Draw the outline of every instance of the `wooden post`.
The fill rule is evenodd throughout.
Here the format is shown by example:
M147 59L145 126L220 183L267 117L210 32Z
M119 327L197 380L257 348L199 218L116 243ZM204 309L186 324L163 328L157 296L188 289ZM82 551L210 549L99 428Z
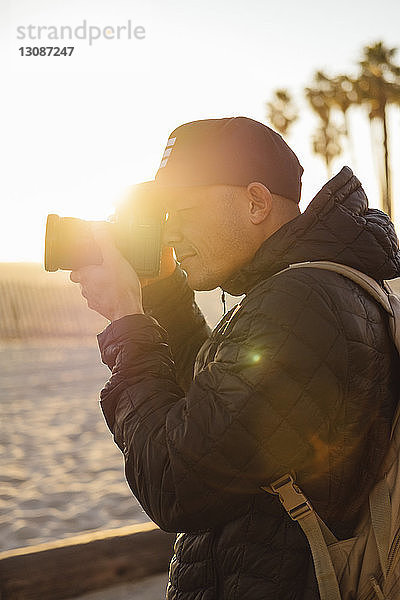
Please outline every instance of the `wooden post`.
M55 542L17 549L0 553L0 600L59 600L72 597L127 581L133 581L167 570L172 554L175 535L163 532L154 523L144 523L138 525L77 536Z

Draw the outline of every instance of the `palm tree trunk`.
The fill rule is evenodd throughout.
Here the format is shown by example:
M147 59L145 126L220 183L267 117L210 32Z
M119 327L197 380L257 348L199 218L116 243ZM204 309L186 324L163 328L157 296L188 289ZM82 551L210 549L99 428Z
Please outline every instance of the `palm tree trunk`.
M332 178L332 169L331 164L329 160L329 159L326 160L326 164L327 174L328 180Z
M386 103L384 103L383 106L382 118L383 130L384 157L385 177L385 193L383 209L391 218L392 216L391 188L391 183L389 159L388 138L387 116L386 107Z
M381 135L379 135L379 141L377 138L376 133L376 118L369 117L371 144L373 159L375 165L376 173L378 179L380 192L380 201L382 210L385 210L385 189L384 162L381 149L382 149L382 142ZM379 126L379 133L381 132L381 128Z
M357 161L355 153L354 145L353 140L350 129L350 125L349 121L348 110L344 110L343 113L345 128L345 135L348 143L348 147L351 160L355 170L356 168L357 170Z
M331 161L328 150L328 146L329 140L327 134L326 128L329 124L327 122L324 129L324 146L326 150L325 154L324 155L327 172L327 176L329 180L330 179L332 175L331 165Z

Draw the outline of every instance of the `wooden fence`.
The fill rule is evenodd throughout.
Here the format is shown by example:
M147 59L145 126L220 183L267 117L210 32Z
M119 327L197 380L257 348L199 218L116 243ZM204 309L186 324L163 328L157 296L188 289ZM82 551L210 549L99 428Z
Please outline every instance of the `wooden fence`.
M5 341L49 337L82 337L93 336L106 326L107 320L88 308L80 293L78 286L74 285L65 278L54 277L50 274L46 274L47 278L40 275L36 276L36 271L31 269L18 277L18 273L11 276L7 269L5 273L0 270L0 340Z

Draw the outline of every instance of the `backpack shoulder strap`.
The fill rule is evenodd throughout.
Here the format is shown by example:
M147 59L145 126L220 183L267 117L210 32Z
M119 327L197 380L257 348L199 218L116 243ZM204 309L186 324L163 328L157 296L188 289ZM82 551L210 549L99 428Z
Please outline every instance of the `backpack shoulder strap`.
M336 600L341 598L335 572L326 543L329 543L319 522L317 516L309 502L290 475L285 476L273 482L267 487L261 487L265 491L277 493L283 505L291 518L298 521L308 540L312 552L319 589L322 600ZM398 351L400 354L400 300L385 281L384 289L372 278L357 270L342 264L329 261L317 261L292 264L275 275L297 268L316 268L333 271L350 279L359 285L381 305L389 315L390 328L392 337ZM371 520L377 544L377 549L383 573L386 576L387 557L390 529L389 505L387 497L387 490L377 484L370 497ZM392 427L391 438L400 416L400 407L398 405Z
M315 268L332 271L340 274L350 279L356 283L375 299L385 310L389 315L389 319L392 337L397 349L400 354L400 300L386 281L384 289L373 279L364 273L346 265L329 261L306 261L308 262L295 263L273 275L276 276L291 269L304 268Z

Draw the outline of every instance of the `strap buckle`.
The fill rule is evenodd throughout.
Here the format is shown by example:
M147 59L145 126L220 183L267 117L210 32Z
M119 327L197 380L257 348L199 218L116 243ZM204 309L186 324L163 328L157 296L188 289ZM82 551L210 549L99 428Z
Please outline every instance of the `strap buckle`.
M272 488L273 493L277 494L281 503L292 520L297 521L311 513L314 510L311 504L296 484L293 478L290 474L287 474L270 484L270 489L267 487L262 487L263 490L268 492Z

